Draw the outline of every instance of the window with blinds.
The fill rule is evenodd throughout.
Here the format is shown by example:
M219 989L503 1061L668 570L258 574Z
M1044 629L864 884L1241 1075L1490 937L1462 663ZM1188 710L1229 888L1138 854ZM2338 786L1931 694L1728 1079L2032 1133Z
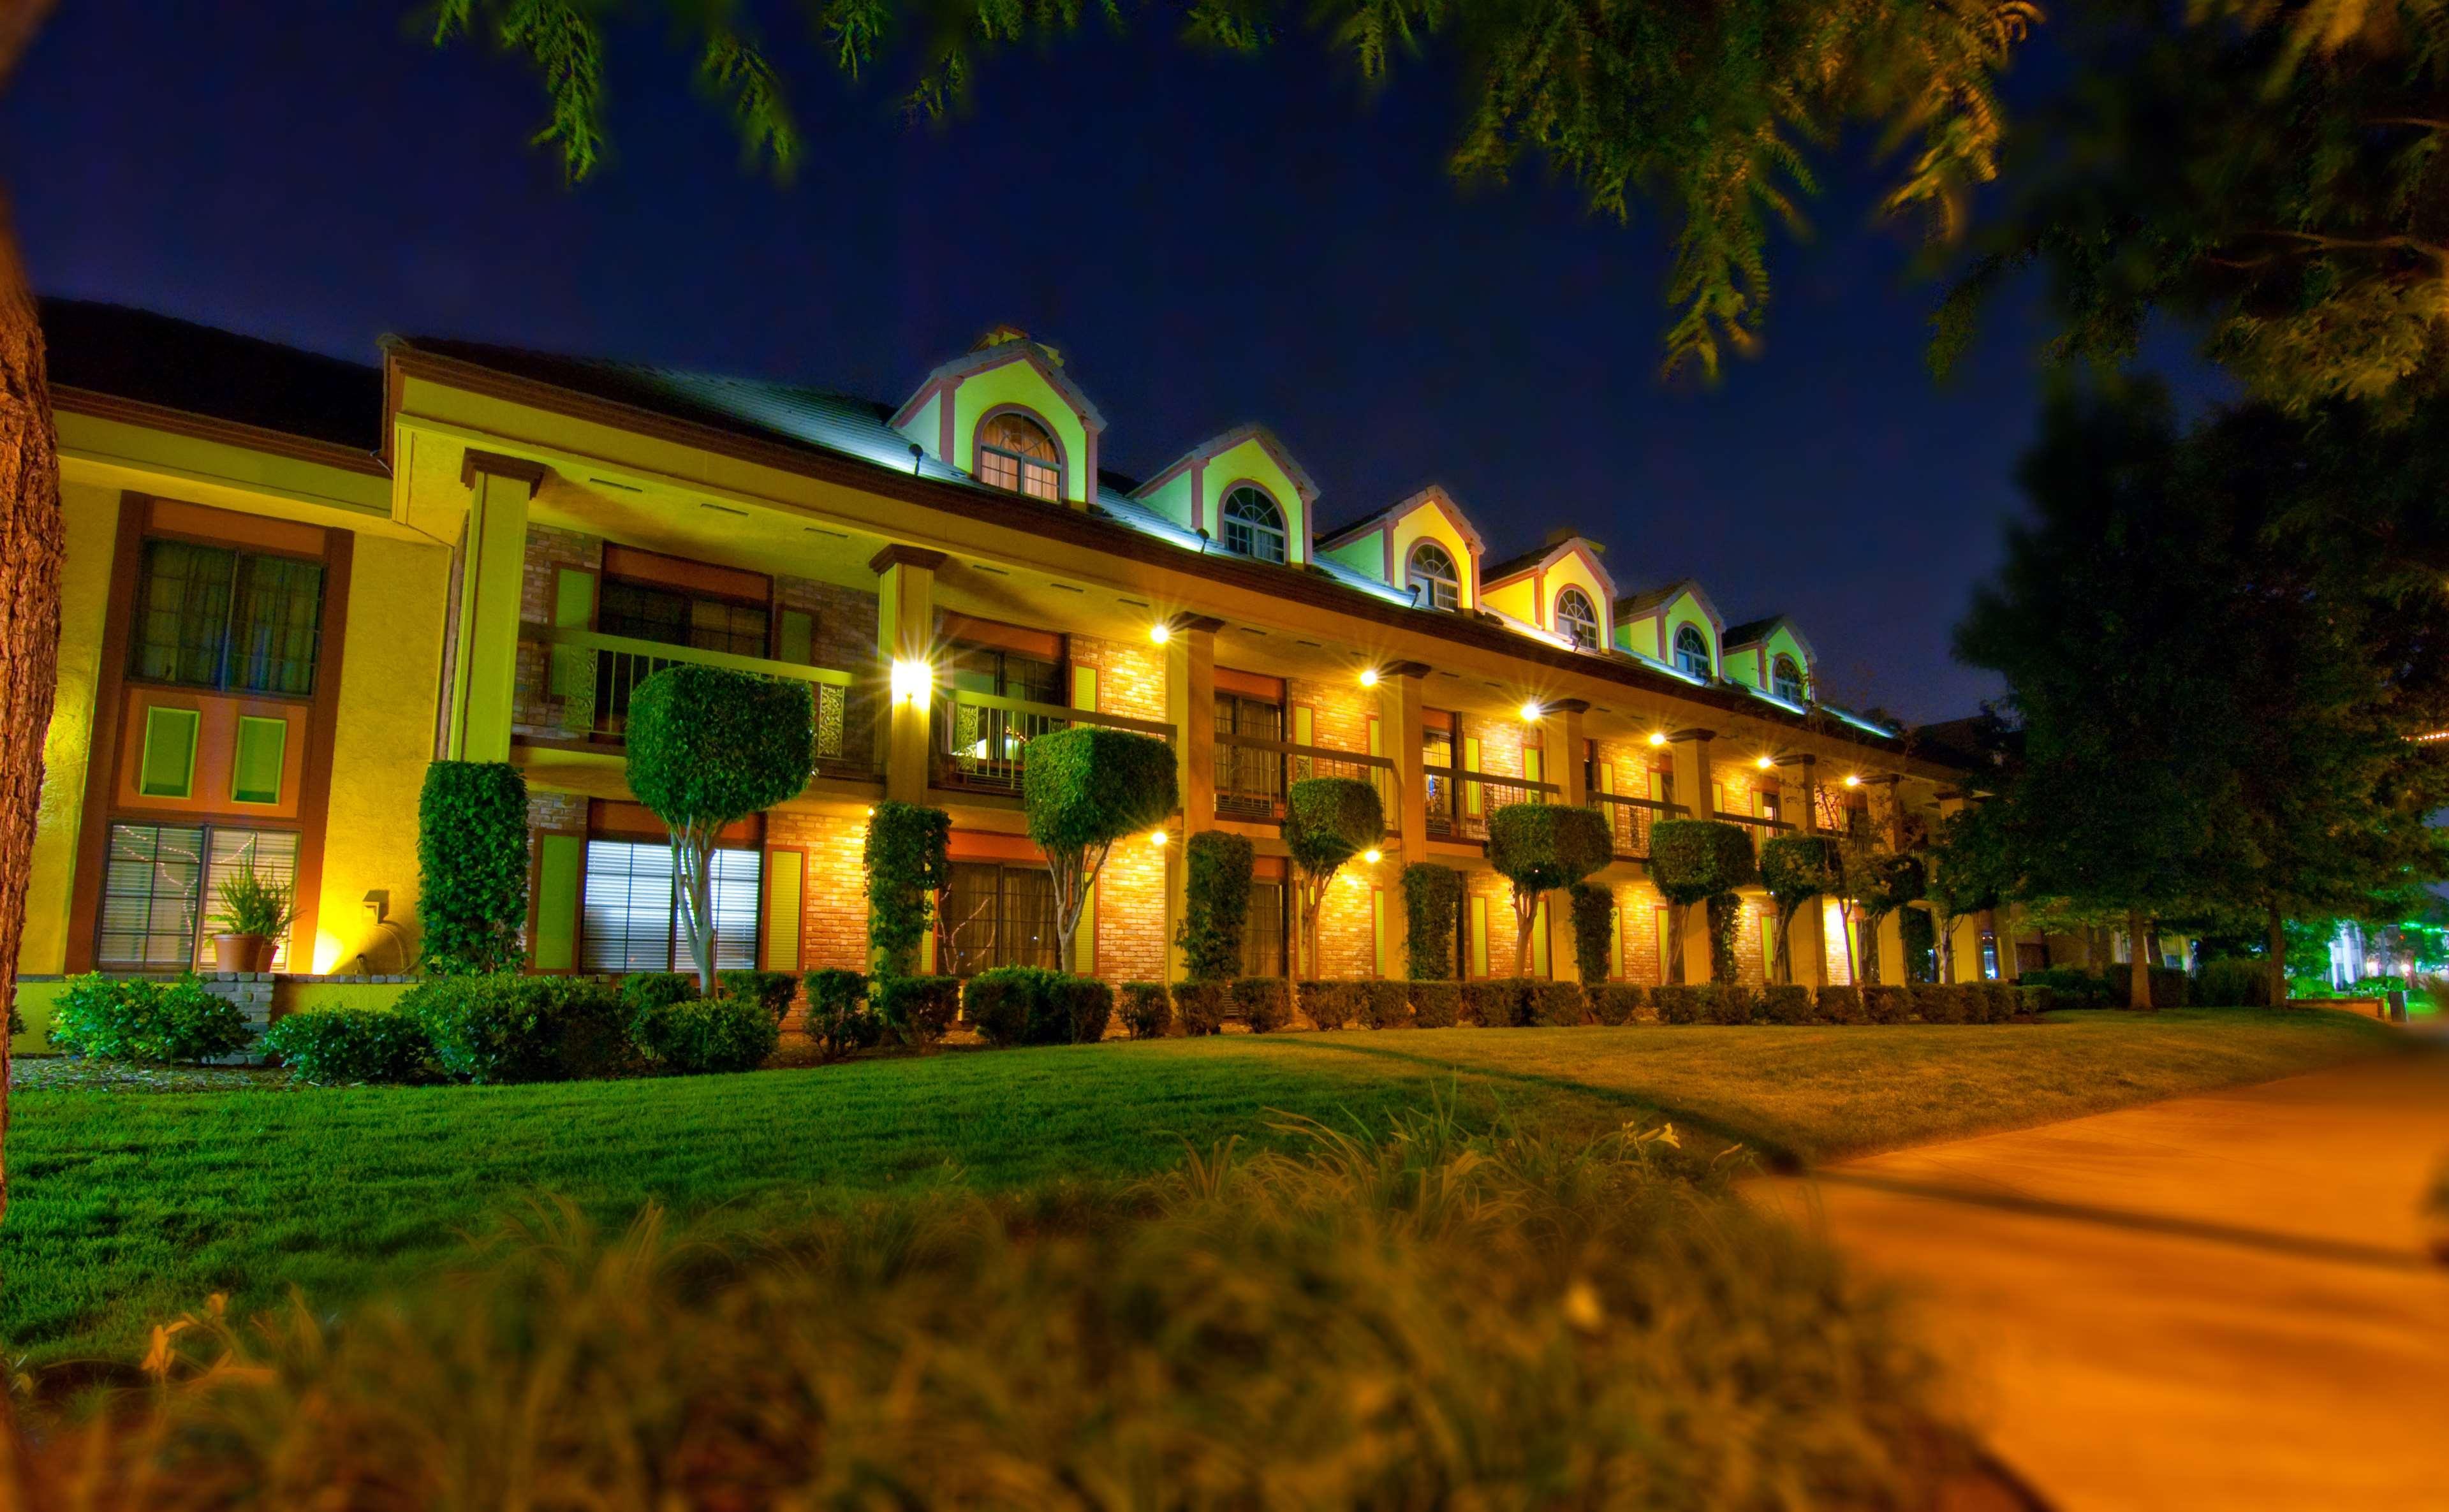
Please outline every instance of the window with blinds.
M946 896L938 967L946 974L966 977L996 966L1023 965L1060 968L1059 943L1055 929L1052 878L1042 869L956 862Z
M221 885L251 869L265 882L294 888L299 840L297 833L218 826L113 823L109 832L96 948L96 965L106 969L182 970L194 967L206 954L202 944L218 931L214 919ZM288 970L286 937L276 945L272 969Z
M695 969L681 917L670 845L594 839L588 842L581 905L581 966L586 971L611 973ZM761 853L753 850L720 849L710 858L709 902L714 929L714 960L718 969L754 969L758 936Z

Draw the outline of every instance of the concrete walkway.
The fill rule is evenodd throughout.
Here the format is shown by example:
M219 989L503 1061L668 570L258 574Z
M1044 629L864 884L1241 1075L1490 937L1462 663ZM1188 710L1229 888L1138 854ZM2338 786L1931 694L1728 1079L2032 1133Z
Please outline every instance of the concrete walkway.
M1950 1365L1963 1412L2000 1458L2064 1512L2102 1509L2327 1509L2449 1512L2449 1270L2430 1261L2420 1197L2449 1149L2449 1055L2432 1053L2362 1063L2263 1085L1846 1162L1799 1180L1764 1183L1758 1195L1824 1231L1869 1270L1902 1283Z

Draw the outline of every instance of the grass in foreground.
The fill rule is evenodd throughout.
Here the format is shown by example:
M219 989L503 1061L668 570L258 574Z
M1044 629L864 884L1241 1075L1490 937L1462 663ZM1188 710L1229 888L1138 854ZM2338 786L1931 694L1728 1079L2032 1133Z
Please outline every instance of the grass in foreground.
M274 1305L293 1283L325 1306L406 1281L463 1251L464 1237L533 1191L566 1196L597 1222L619 1225L651 1200L687 1218L757 1224L831 1211L877 1192L1006 1192L1055 1179L1134 1179L1236 1135L1266 1143L1269 1110L1376 1126L1456 1085L1471 1106L1500 1105L1527 1124L1586 1132L1656 1117L1804 1161L2062 1118L2330 1064L2396 1043L2382 1026L2339 1014L2193 1009L2154 1015L2072 1013L2036 1026L1699 1027L1310 1034L973 1053L723 1077L516 1087L167 1093L44 1090L19 1097L10 1140L10 1205L0 1237L0 1338L32 1362L132 1357L150 1325L222 1291L241 1312Z

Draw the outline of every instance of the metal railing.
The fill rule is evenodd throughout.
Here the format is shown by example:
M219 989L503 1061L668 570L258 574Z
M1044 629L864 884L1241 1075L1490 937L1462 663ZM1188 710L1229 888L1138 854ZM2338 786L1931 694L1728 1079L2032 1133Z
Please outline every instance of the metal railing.
M1646 861L1649 858L1651 827L1659 820L1686 817L1687 812L1680 805L1663 800L1591 791L1587 795L1588 805L1607 818L1612 838L1612 851L1618 858Z
M1021 791L1028 743L1040 735L1076 725L1093 725L1143 734L1172 742L1171 725L1006 697L954 690L938 696L933 714L934 783L942 787L1013 793Z
M1292 782L1314 777L1353 777L1374 783L1390 818L1396 812L1395 762L1389 757L1219 732L1215 737L1214 762L1217 816L1263 822L1282 817L1284 797Z
M813 701L812 740L818 771L832 775L872 775L877 768L874 697L852 673L573 628L530 623L523 625L515 684L513 724L526 737L618 746L622 744L630 702L637 685L657 672L681 664L714 666L809 683Z
M1778 833L1792 832L1796 827L1790 823L1759 815L1739 813L1720 811L1711 815L1718 820L1746 827L1756 856L1766 839Z
M1563 791L1557 784L1459 768L1432 766L1425 769L1427 831L1432 837L1485 841L1488 817L1494 811L1517 802L1550 802Z

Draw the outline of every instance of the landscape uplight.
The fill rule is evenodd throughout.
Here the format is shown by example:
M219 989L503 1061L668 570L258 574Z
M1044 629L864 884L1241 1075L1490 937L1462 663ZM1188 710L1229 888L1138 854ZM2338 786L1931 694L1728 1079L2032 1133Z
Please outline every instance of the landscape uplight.
M897 702L918 701L931 695L933 684L933 668L924 660L897 659L891 668L890 684L893 699Z

